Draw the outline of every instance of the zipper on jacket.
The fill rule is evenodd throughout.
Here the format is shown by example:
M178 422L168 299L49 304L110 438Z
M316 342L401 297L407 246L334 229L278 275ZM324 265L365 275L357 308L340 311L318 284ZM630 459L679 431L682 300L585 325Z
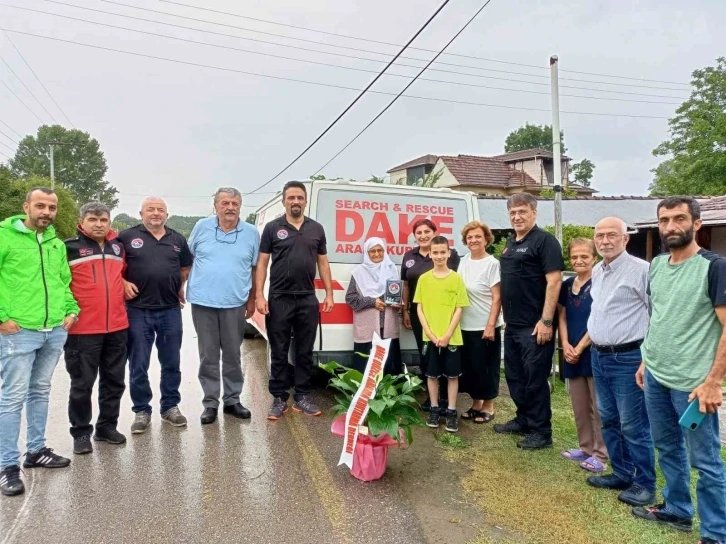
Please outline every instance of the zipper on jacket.
M45 297L45 314L44 329L47 329L48 325L49 313L49 303L48 290L45 272L44 260L43 256L42 247L42 242L37 240L37 234L36 236L36 240L38 244L40 254L41 266L41 271L44 289Z
M105 246L102 250L102 264L104 280L106 300L106 332L109 333L110 313L110 300L108 280L107 276L105 258Z
M95 263L92 263L92 275L94 285L97 281Z

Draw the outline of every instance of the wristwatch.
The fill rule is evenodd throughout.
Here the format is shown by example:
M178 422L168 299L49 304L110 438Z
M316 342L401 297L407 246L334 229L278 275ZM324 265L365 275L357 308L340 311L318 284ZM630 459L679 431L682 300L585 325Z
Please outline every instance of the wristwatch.
M553 325L553 321L550 319L544 319L544 318L540 321L547 327L552 327Z
M70 317L74 319L74 322L78 322L78 315L74 313L71 313L70 315L69 313L67 317Z

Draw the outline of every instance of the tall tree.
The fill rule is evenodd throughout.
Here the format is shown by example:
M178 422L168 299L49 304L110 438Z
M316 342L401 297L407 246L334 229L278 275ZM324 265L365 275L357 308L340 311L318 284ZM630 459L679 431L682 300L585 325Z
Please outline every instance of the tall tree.
M104 180L108 167L103 153L100 149L99 143L87 133L75 129L69 130L59 125L47 126L39 127L37 136L28 135L20 141L16 154L9 162L11 169L16 176L23 178L34 176L48 177L50 173L50 144L54 142L54 162L56 183L69 190L74 196L77 203L81 204L93 200L100 200L113 208L118 205L117 189Z
M574 182L582 185L586 187L590 187L595 167L594 163L585 157L578 163L573 164L571 168L573 174Z
M649 188L652 195L661 196L678 194L693 195L722 195L726 193L726 58L719 57L714 67L708 67L693 71L691 83L693 89L690 97L677 109L674 117L669 120L670 138L659 145L652 153L656 156L669 157L653 170L654 178Z
M256 214L254 213L249 213L245 221L246 222L250 224L254 225L256 220Z
M528 149L539 148L552 151L553 147L552 129L550 125L537 125L526 123L525 125L510 133L506 138L504 148L506 153L520 151ZM560 130L561 151L563 154L567 151L564 145L564 132Z

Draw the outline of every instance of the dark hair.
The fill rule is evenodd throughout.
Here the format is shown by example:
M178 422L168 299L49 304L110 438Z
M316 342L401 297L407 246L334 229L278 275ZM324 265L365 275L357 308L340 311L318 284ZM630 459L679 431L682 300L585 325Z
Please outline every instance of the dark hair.
M86 216L90 214L96 216L101 216L106 213L110 217L111 211L108 206L100 202L89 202L81 207L80 212L80 219L83 220Z
M307 197L307 193L306 186L302 182L298 181L289 181L284 185L282 193L283 199L284 200L286 196L286 191L291 188L295 188L300 189L304 192L306 199Z
M412 233L415 233L418 228L424 225L428 226L434 233L438 230L437 229L436 225L429 219L425 218L419 220L414 223L412 229Z
M699 203L695 198L687 196L672 196L664 199L657 205L657 214L659 215L661 208L664 208L670 210L682 205L686 205L693 221L700 219L701 215L701 208Z
M35 186L28 191L26 195L25 202L30 203L32 195L35 191L39 191L47 195L52 195L56 194L54 190L50 188L42 186Z
M449 248L449 241L446 237L442 236L435 236L431 241L431 245L445 245Z
M507 208L508 210L512 208L525 205L529 206L533 210L537 210L537 200L531 194L522 192L512 195L507 201Z

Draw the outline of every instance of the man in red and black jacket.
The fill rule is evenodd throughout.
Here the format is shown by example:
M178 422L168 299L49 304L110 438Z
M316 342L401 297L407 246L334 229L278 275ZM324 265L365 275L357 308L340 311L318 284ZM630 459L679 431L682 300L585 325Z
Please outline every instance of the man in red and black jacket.
M125 266L125 248L110 227L110 209L102 203L92 202L83 206L76 237L66 240L67 254L72 275L71 289L81 309L78 321L69 335L65 348L65 361L71 380L69 407L70 431L74 441L74 453L81 454L93 452L90 436L92 431L92 392L96 378L99 374L99 413L95 429L94 440L117 444L125 443L126 437L117 430L121 399L125 389L125 365L127 356L128 321L125 304L123 278Z

